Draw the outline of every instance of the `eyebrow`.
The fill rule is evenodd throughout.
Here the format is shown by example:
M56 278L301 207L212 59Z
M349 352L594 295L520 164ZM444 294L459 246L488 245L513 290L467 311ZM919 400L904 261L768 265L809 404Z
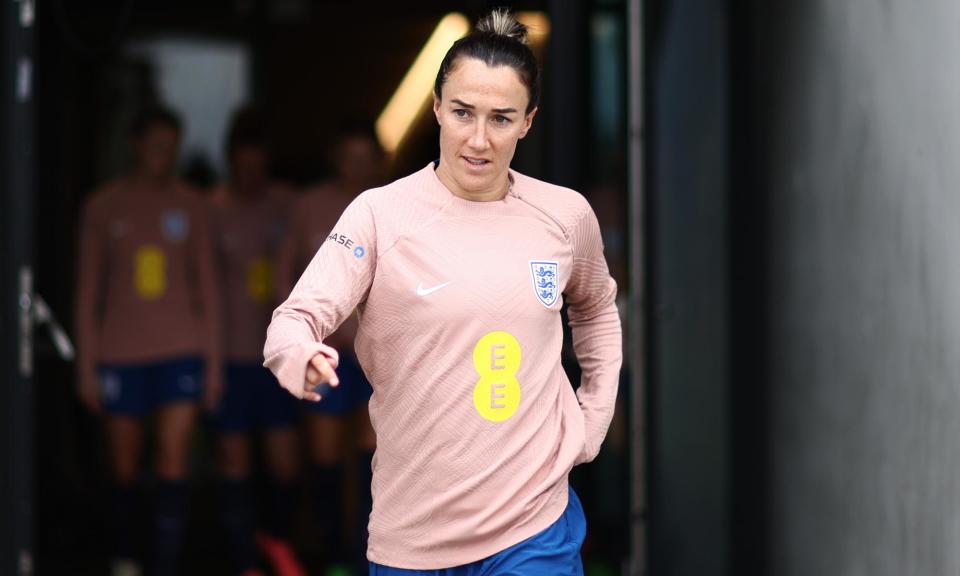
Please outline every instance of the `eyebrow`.
M518 111L513 108L495 108L491 110L495 113L504 114L512 113L516 113ZM451 102L460 106L464 108L471 109L475 109L475 106L462 101L458 99L452 99Z

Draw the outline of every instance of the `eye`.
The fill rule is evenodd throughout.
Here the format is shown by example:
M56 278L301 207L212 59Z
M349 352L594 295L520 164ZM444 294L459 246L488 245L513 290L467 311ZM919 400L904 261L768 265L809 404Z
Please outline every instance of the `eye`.
M455 109L454 108L453 113L455 117L463 119L468 117L469 116L469 112L467 110L463 109Z
M511 119L505 116L501 115L497 115L493 117L493 123L500 125L506 125L511 123Z

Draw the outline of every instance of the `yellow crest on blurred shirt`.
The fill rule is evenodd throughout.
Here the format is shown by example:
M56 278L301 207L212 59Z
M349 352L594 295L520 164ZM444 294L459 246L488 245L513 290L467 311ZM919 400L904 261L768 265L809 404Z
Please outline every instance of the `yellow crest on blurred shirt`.
M254 258L249 264L247 276L247 292L249 297L254 301L260 303L269 303L273 297L274 281L274 273L272 264L267 258Z
M134 286L137 293L143 300L156 300L165 294L167 286L167 266L166 255L159 246L147 244L137 249L134 256Z

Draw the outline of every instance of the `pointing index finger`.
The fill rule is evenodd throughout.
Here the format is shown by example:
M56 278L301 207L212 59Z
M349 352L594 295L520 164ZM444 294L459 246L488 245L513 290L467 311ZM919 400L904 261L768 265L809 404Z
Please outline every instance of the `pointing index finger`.
M328 360L322 355L319 354L311 359L311 365L316 369L320 376L318 384L329 383L331 387L335 387L339 384L339 380L335 371Z

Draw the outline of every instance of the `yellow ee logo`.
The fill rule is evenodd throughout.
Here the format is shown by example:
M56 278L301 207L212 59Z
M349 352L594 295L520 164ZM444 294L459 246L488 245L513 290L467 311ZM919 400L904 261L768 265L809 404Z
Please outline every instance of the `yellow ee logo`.
M167 287L167 264L166 257L162 249L154 245L145 245L136 250L134 257L134 283L136 292L143 300L154 300L163 296Z
M254 302L263 303L267 303L271 301L273 297L274 277L273 268L269 260L262 258L256 258L251 261L248 268L247 279L247 291L249 296Z
M474 406L480 415L491 422L502 422L512 417L518 409L521 397L520 385L516 377L521 361L521 351L520 344L514 336L504 331L495 331L487 334L478 341L473 351L473 361L476 372L480 375L473 392Z

